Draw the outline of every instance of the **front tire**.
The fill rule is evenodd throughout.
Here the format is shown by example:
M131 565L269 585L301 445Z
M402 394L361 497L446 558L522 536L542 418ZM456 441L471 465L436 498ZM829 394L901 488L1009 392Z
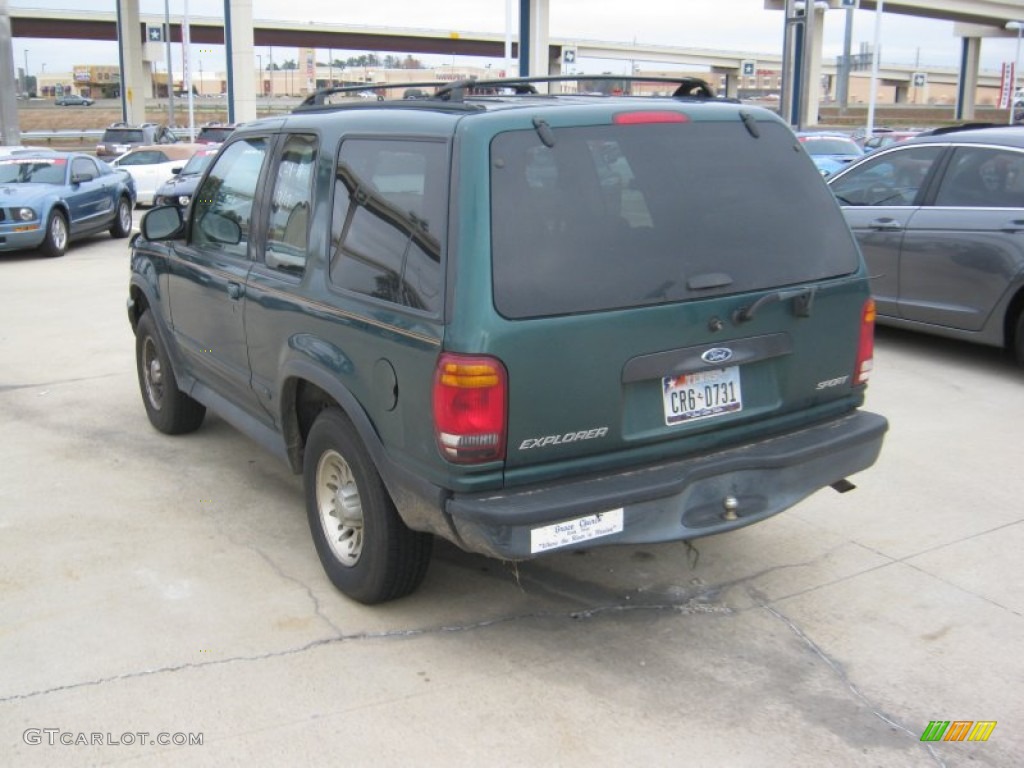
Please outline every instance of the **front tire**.
M156 429L166 434L182 434L194 431L201 425L205 415L205 407L178 389L174 373L151 314L147 310L139 320L136 329L136 347L137 369L141 393L149 420Z
M57 210L52 210L47 221L45 236L40 248L45 257L54 258L63 256L66 251L69 239L69 233L67 220L63 213Z
M324 569L333 584L348 597L365 604L381 603L408 595L422 583L430 560L433 538L430 534L412 531L401 519L367 451L348 417L335 407L322 411L315 421L306 441L303 472L308 520L316 549Z
M132 214L132 207L128 198L121 196L118 200L115 219L110 229L110 233L113 238L126 238L130 233L133 225Z

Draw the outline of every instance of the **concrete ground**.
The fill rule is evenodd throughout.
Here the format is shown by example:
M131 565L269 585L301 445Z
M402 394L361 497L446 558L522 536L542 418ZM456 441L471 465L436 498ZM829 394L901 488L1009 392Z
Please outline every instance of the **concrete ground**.
M149 428L138 392L126 309L127 245L100 235L54 261L32 254L0 256L0 763L6 766L444 765L661 766L1011 766L1024 756L1024 514L1021 437L1024 376L996 351L880 329L869 407L890 417L891 431L878 466L857 477L853 493L822 492L790 511L740 532L684 544L612 548L550 557L513 566L439 546L424 586L408 599L373 608L358 606L334 591L320 569L308 532L299 479L215 416L193 435L171 439ZM921 742L920 736L931 721L997 721L988 742Z

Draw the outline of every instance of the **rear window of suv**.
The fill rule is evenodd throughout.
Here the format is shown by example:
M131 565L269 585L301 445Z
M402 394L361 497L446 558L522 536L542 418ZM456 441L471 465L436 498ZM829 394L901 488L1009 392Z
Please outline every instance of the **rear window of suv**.
M140 143L144 143L144 135L142 129L137 129L107 128L104 133L101 140L102 143L115 143L119 144Z
M784 286L853 273L859 262L854 239L835 236L846 229L840 210L786 125L758 122L756 139L738 119L734 125L717 122L648 123L552 129L553 146L548 147L534 129L498 134L491 144L491 218L494 298L498 311L507 317L520 318L633 307Z

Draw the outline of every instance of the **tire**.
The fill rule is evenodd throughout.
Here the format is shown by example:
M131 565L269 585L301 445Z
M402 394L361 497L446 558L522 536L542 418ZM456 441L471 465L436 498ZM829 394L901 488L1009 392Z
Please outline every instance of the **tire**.
M1024 368L1024 309L1021 309L1017 318L1014 332L1012 353L1018 365Z
M402 521L367 451L348 417L335 407L320 412L309 433L305 448L303 474L308 519L315 546L324 570L337 589L359 603L374 604L400 598L413 592L422 582L429 564L433 542L432 535L411 530Z
M122 196L118 198L116 214L114 221L110 229L110 233L113 238L126 238L130 233L133 225L132 214L132 205L128 198Z
M206 411L205 407L178 389L174 373L151 314L147 311L140 317L136 330L136 353L138 377L142 397L149 420L156 429L166 434L182 434L194 431L202 424Z
M45 236L39 250L47 257L52 258L60 257L65 254L69 240L69 233L67 219L60 210L52 210L47 221Z

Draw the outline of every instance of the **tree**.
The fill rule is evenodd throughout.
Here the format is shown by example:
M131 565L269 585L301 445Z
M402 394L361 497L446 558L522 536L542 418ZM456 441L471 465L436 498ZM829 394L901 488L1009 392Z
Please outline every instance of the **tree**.
M283 62L280 69L287 70L294 70L299 69L295 60L290 59Z

